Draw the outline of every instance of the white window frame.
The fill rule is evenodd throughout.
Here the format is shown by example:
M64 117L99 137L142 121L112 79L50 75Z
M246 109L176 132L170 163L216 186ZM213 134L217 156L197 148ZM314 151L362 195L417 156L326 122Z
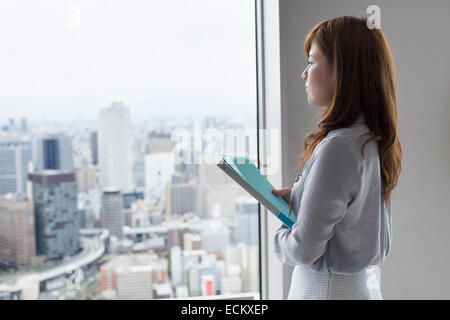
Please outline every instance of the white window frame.
M287 151L287 141L286 137L287 111L286 95L282 80L282 74L285 70L282 65L280 39L280 23L279 0L255 0L257 60L257 96L258 132L265 132L265 135L258 134L258 158L260 170L264 173L269 172L267 166L267 153L265 149L266 143L271 130L279 130L278 152L276 152L279 158L277 159L280 169L275 173L267 177L276 188L281 188L285 182L283 173L287 167L287 157L282 157ZM274 253L273 242L273 236L277 228L281 225L280 221L260 205L260 282L261 300L277 300L286 298L290 282L292 267L283 266ZM271 151L272 157L275 152Z

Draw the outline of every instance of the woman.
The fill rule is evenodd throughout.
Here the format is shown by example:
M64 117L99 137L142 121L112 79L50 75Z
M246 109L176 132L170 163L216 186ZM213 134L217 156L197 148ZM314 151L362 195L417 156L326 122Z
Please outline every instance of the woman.
M274 189L273 193L282 197L290 204L291 214L297 214L297 221L290 229L284 224L276 232L274 240L276 254L282 263L295 266L292 276L288 299L383 299L375 272L388 253L392 241L390 197L400 174L402 153L397 131L397 109L393 61L389 46L381 29L368 29L365 18L344 16L322 22L315 26L307 36L304 45L305 55L309 58L308 65L303 73L309 104L323 107L317 129L307 135L298 168L304 167L292 188Z

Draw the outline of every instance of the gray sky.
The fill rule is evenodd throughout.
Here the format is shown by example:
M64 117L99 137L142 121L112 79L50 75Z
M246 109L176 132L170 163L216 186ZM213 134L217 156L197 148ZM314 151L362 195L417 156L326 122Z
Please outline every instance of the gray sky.
M109 0L2 0L0 4L0 93L1 119L25 117L33 118L66 119L82 117L97 117L98 109L109 105L113 101L120 101L130 108L132 117L148 117L218 115L233 113L251 115L256 114L254 0Z

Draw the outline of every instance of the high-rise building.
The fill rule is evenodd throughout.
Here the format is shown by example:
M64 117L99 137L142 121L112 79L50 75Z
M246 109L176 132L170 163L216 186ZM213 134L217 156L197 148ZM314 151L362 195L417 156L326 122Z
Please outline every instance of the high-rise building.
M171 180L171 176L175 169L174 164L174 158L172 153L168 152L162 152L160 153L149 154L145 156L145 187L147 194L151 197L162 197L166 186Z
M26 186L28 170L28 164L30 160L30 142L14 141L4 141L0 143L0 194L15 193L26 193Z
M243 243L249 246L255 246L259 245L259 234L258 211L258 202L254 198L247 196L238 196L235 201L237 217L236 235L237 243Z
M144 300L153 298L153 287L157 284L162 284L166 282L167 259L159 259L155 254L134 254L132 255L121 255L106 263L100 267L101 281L101 286L103 291L116 291L115 296L120 299L135 299Z
M170 275L172 283L175 286L182 285L183 283L183 275L182 254L182 250L180 247L176 246L170 248L170 270L171 274Z
M230 243L230 232L228 228L224 226L210 226L203 231L201 235L202 241L202 245L203 249L209 253L213 253L217 254L222 255L226 248Z
M38 172L44 170L57 170L65 172L74 170L73 159L71 138L64 135L47 135L33 139L33 158L34 172Z
M200 195L198 191L198 186L188 183L180 183L176 184L166 184L166 216L182 215L188 212L192 212L200 214Z
M130 116L130 110L120 102L113 102L111 107L100 109L98 139L98 157L101 173L100 183L103 188L108 187L112 187L119 188L121 192L128 192L132 187L132 174L131 151Z
M9 121L9 125L11 129L11 131L14 131L15 127L15 122L13 118L10 118Z
M21 121L21 131L25 133L29 132L28 131L28 127L26 118L22 118Z
M247 246L247 268L243 268L243 292L259 292L259 250L258 246Z
M198 286L199 284L198 279L194 285L194 289L191 288L189 284L190 276L195 276L195 272L193 275L188 274L192 268L202 263L206 256L207 256L207 252L204 250L182 250L182 273L181 277L183 285L188 285L189 289L191 295L195 295L197 294L192 294L192 290L199 290L200 288ZM200 294L198 291L197 295Z
M22 196L14 195L0 198L0 263L13 266L29 265L36 255L35 228L33 207L33 203Z
M228 275L237 274L229 270L233 269L237 266L239 266L240 273L242 280L242 288L243 292L259 292L259 246L248 246L242 243L237 246L227 247L225 254L225 258L226 264L228 271Z
M97 169L92 166L88 166L90 167L85 167L78 169L75 171L77 183L78 192L88 192L93 189L97 189L99 186L98 176L96 171Z
M97 131L90 132L91 155L92 153L92 163L95 167L98 163L98 136Z
M139 154L135 155L133 165L133 185L138 188L144 188L145 190L145 155L139 153Z
M184 233L187 232L185 228L180 228L174 227L176 228L170 228L169 227L167 236L168 248L176 246L183 248L184 243L183 242Z
M29 174L29 179L32 184L32 192L34 205L35 221L35 225L37 253L51 259L74 254L80 249L79 230L81 226L81 217L77 207L77 186L74 172L67 173L54 170L45 170L38 173Z
M124 217L123 212L123 198L121 193L119 189L110 187L111 188L103 188L102 200L101 209L101 223L102 227L108 230L112 236L116 236L119 240L123 238Z

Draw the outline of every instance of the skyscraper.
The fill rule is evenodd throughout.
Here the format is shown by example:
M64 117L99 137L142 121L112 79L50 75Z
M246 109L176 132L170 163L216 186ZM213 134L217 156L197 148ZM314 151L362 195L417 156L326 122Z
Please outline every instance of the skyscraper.
M132 187L132 174L131 151L130 118L130 113L129 109L119 102L113 102L111 106L100 110L99 120L98 143L98 159L101 173L100 182L102 187L112 187L119 188L121 192L128 192Z
M28 132L28 127L26 118L21 118L21 131L25 133Z
M164 190L166 186L171 180L171 176L175 169L174 164L174 160L173 153L169 152L158 152L160 153L149 154L145 156L145 187L147 194L151 197L155 196L159 197L163 196Z
M90 138L92 157L92 163L94 166L98 164L98 136L97 131L94 131L90 133Z
M119 189L110 187L108 188L103 188L103 192L101 204L101 221L102 227L109 230L111 235L115 236L119 239L123 239L123 228L124 224L123 205L123 198L121 193Z
M33 144L33 156L34 172L38 172L44 170L57 170L66 172L74 170L73 164L72 145L70 137L63 135L48 135L34 139Z
M38 173L29 174L29 178L32 183L32 187L35 217L35 229L36 235L37 253L44 255L49 259L75 254L80 249L79 232L81 221L81 217L77 207L77 186L74 172L66 173L54 170L45 170Z
M0 194L13 193L26 193L26 186L28 170L28 164L30 160L30 143L21 141L4 141L0 143Z
M177 184L166 184L166 216L181 215L188 212L193 212L199 214L200 210L200 197L197 186L189 183L181 183Z
M237 218L237 224L236 228L237 236L237 243L243 243L249 246L259 246L259 234L258 211L258 202L254 198L247 196L240 196L235 199Z
M169 249L170 251L170 273L172 284L175 286L184 284L183 283L183 275L182 254L182 250L179 246L174 246Z
M35 231L34 215L32 202L21 196L15 195L13 196L0 198L0 262L4 264L15 266L26 265L30 264L36 254Z

